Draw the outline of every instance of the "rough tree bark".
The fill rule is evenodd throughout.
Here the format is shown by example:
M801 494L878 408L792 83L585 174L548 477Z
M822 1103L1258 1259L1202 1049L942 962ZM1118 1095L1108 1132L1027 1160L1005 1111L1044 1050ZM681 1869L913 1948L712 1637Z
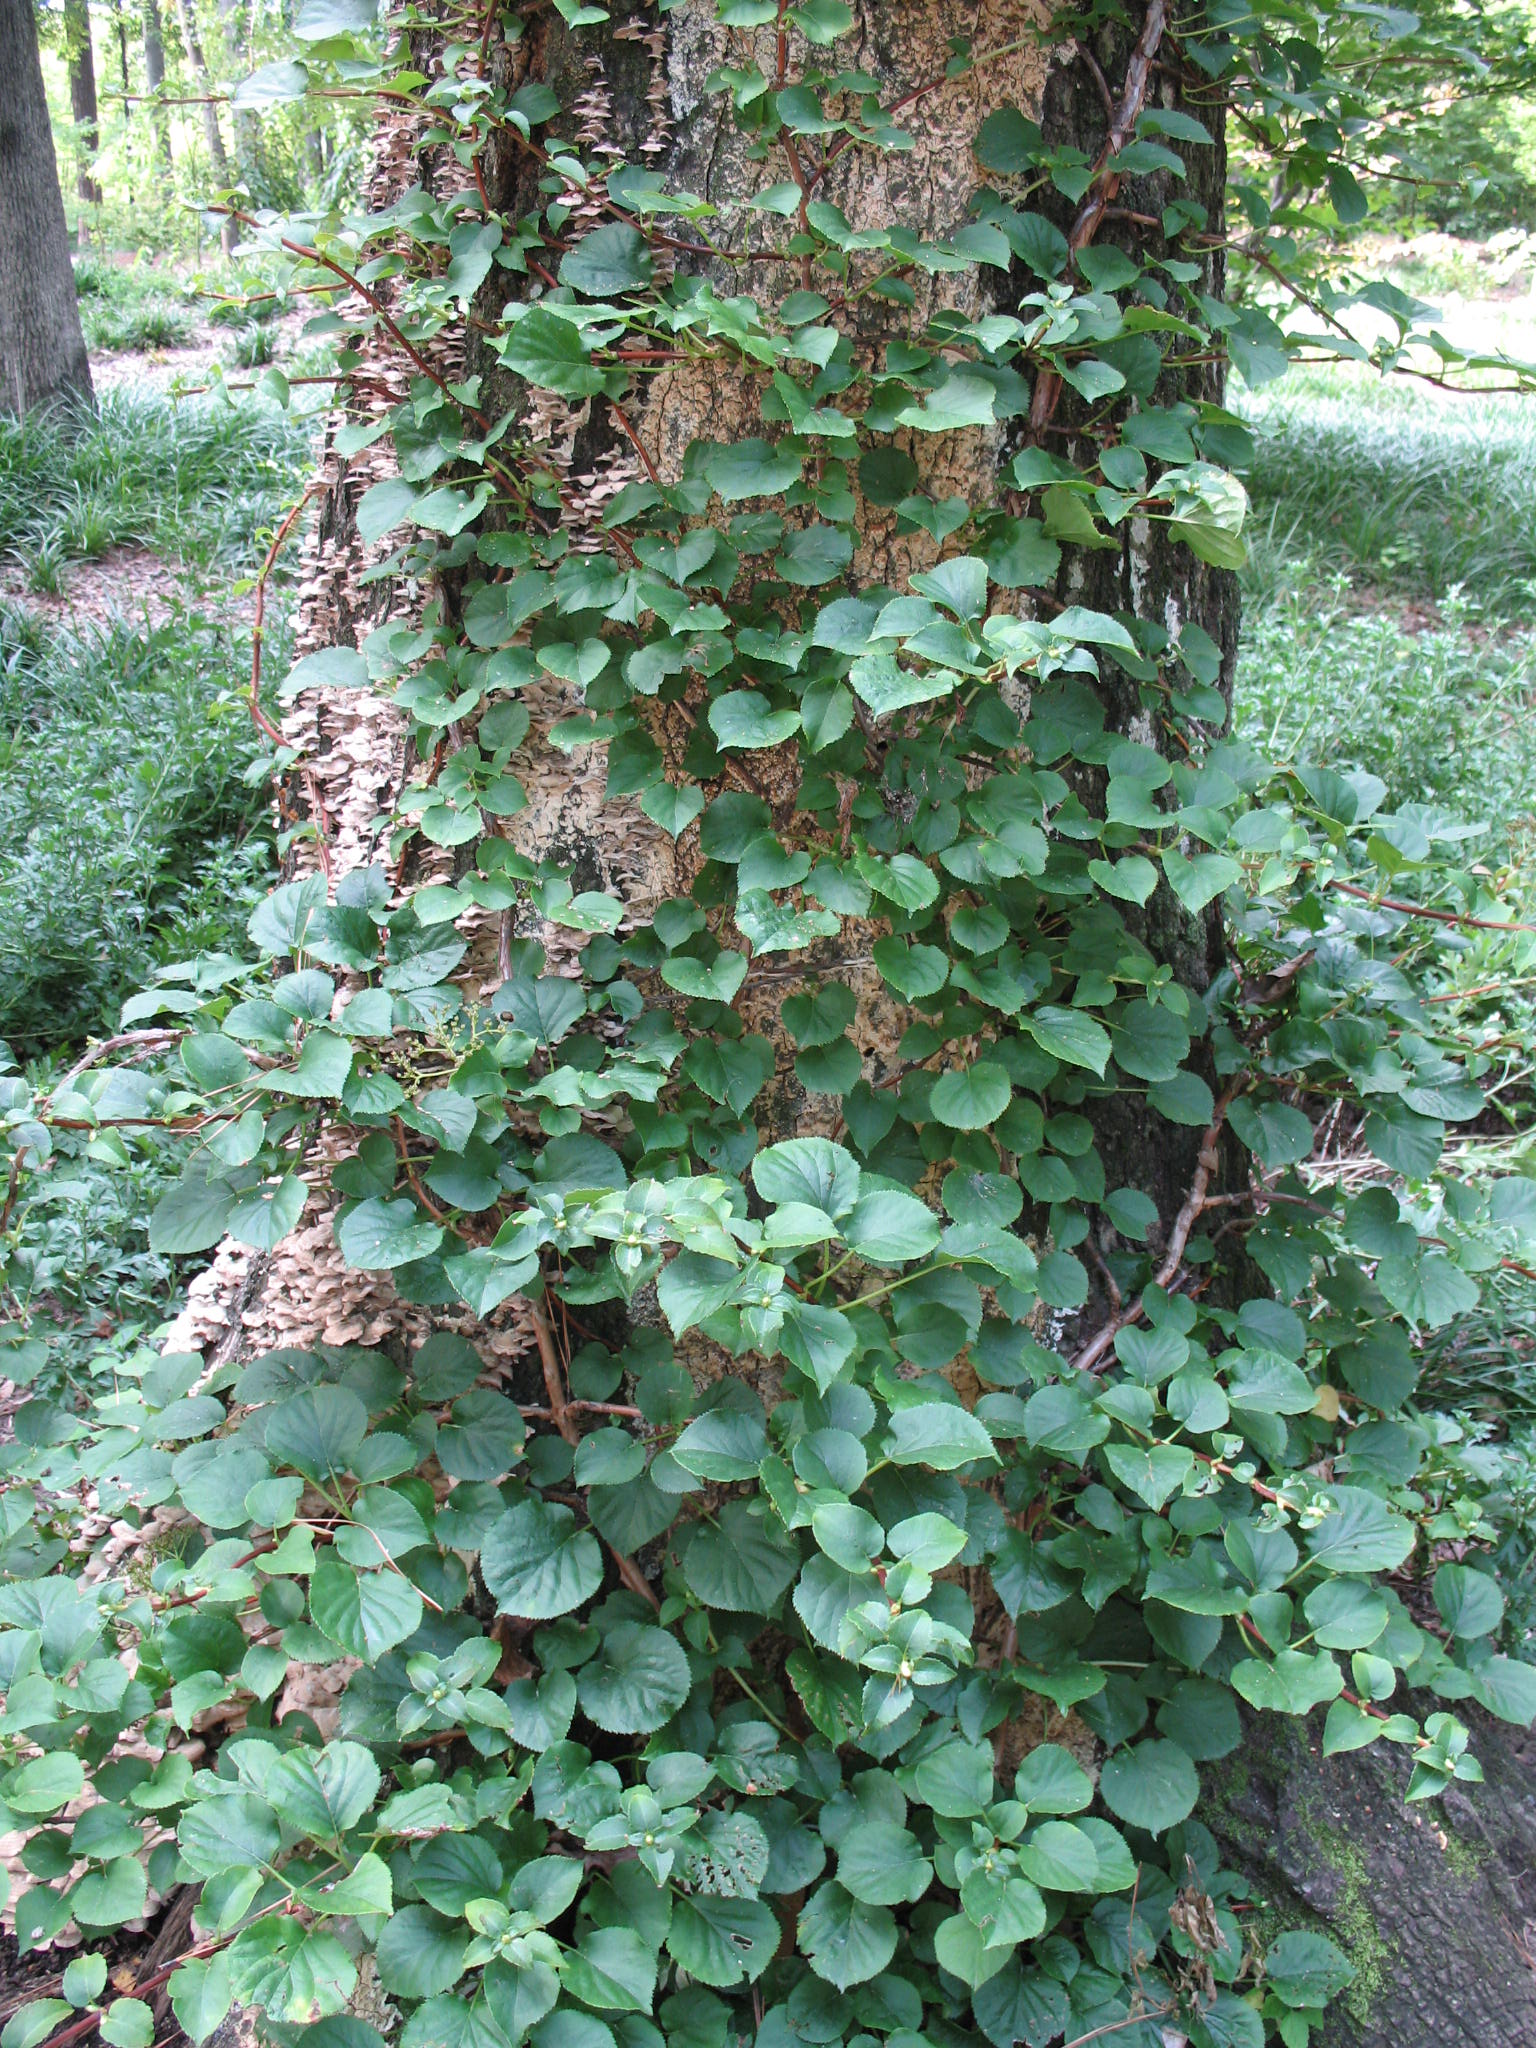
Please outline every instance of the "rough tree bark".
M143 40L146 86L151 95L158 94L164 85L166 73L162 20L158 0L144 0L143 17ZM167 169L171 168L173 160L168 110L158 104L152 112L159 152Z
M1207 1772L1215 1802L1207 1814L1227 1864L1250 1878L1268 1928L1313 1927L1328 1935L1351 1957L1356 1979L1328 2013L1318 2048L1528 2048L1536 2037L1536 1733L1502 1723L1461 1702L1487 1782L1468 1791L1456 1786L1432 1809L1404 1804L1410 1761L1389 1744L1323 1759L1304 1724L1251 1726L1244 1747ZM1432 1713L1439 1703L1427 1697L1408 1704Z
M8 88L0 98L0 408L23 414L33 406L68 392L90 399L92 384L75 291L63 202L44 89L32 0L0 0L0 58Z
M77 156L76 189L83 208L101 204L102 190L93 173L94 160L100 145L99 116L88 0L65 0L63 16L65 51ZM79 223L79 237L83 245L89 233L83 209Z
M858 229L899 221L922 237L942 237L962 225L980 176L970 148L984 118L997 107L1015 106L1096 159L1111 142L1111 92L1131 126L1142 103L1178 107L1180 89L1172 69L1154 63L1164 15L1157 0L1143 25L1101 27L1090 43L1047 46L1035 36L1053 11L1044 0L864 0L846 59L900 89L932 85L902 116L916 146L897 156L843 152L818 190ZM742 200L786 175L780 151L759 162L705 81L744 39L717 24L707 0L691 0L662 23L644 6L616 7L600 61L553 16L493 55L509 79L546 78L570 109L564 132L637 158L711 201ZM552 690L516 767L533 800L512 831L525 849L579 854L584 888L617 888L640 923L650 905L687 889L697 871L696 832L674 844L631 803L602 804L602 763L573 769L542 737L571 705ZM633 424L643 455L607 408L536 421L580 505L598 506L653 462L663 479L678 476L687 444L701 434L724 442L759 430L761 392L751 379L706 362L656 376ZM407 773L403 727L383 706L329 695L299 701L290 730L312 761L334 821L333 869L375 857L380 841L355 827ZM1200 564L1137 522L1116 551L1063 569L1059 599L1202 624L1223 651L1222 686L1229 693L1238 622L1235 578ZM357 579L366 555L351 532L351 507L384 458L376 448L346 466L332 459L300 628L301 647L363 637L384 601L378 586L360 601ZM1019 442L1001 426L903 438L927 489L979 499ZM1127 1154L1123 1180L1146 1189L1170 1231L1195 1173L1201 1134L1162 1124L1112 1134ZM837 953L811 960L811 972L849 980L861 997L858 1031L872 1082L896 1065L894 1014L867 949L847 939ZM1142 937L1199 995L1221 958L1215 914L1191 925L1164 887L1144 912ZM926 534L898 535L895 512L865 505L852 577L897 583L944 552ZM931 303L982 313L1013 306L1037 281L1020 267L939 277L918 286ZM832 1113L802 1093L788 1049L755 1114L768 1137L830 1126ZM513 218L527 209L541 168L506 136L492 139L481 163L491 201ZM265 1298L282 1310L247 1309L256 1329L290 1343L323 1334L327 1317L307 1318L283 1252ZM1213 234L1221 227L1225 166L1221 141L1189 147L1181 193L1205 206ZM472 320L462 368L480 377L490 413L523 402L518 384L483 346ZM788 989L781 972L750 975L737 1005L750 1029L779 1037L778 1008ZM358 1308L330 1321L346 1329L388 1323L388 1281L345 1275L341 1294ZM752 259L722 267L721 284L773 301L798 282L783 266ZM1135 683L1110 671L1103 691L1109 725L1145 739ZM1122 214L1157 217L1170 194L1165 173L1124 183ZM860 312L862 343L908 331L912 314L870 298ZM1007 54L960 79L942 80L951 38ZM497 932L487 924L472 945L467 973L485 993L496 984ZM1161 232L1123 219L1092 224L1099 240L1135 236L1139 255L1159 253ZM1080 412L1060 404L1041 432L1069 453ZM494 321L506 286L494 272L475 313ZM317 1216L305 1257L330 1263L328 1225ZM748 36L770 73L775 62L772 27ZM541 930L556 969L573 935ZM1202 288L1221 293L1222 257L1212 254ZM1220 397L1221 369L1204 369L1200 397ZM458 186L464 174L452 161L425 170ZM680 753L686 731L660 732L664 752ZM225 1284L208 1278L198 1289L199 1311ZM224 1263L245 1273L250 1259L235 1252Z
M847 59L894 91L932 85L902 116L914 149L894 157L843 152L818 188L858 229L895 220L932 239L964 225L979 176L970 145L990 111L1014 105L1094 158L1109 150L1110 117L1101 88L1149 104L1180 105L1177 76L1152 65L1157 37L1108 24L1089 49L1035 39L1052 12L1045 0L863 0ZM547 79L569 109L562 131L637 159L709 201L741 201L784 177L782 155L758 161L706 80L744 38L718 25L708 0L690 0L659 25L647 7L616 8L600 61L553 16L493 57L509 80ZM257 1285L254 1256L231 1247L199 1282L176 1342L404 1341L424 1327L424 1312L394 1304L386 1277L342 1272L326 1215L311 1205L299 1234ZM698 866L695 830L674 844L631 803L602 803L602 761L572 764L544 741L570 700L551 689L515 767L531 798L511 832L525 851L579 856L583 887L622 892L638 925L656 902L686 890ZM577 507L598 508L647 466L676 478L690 439L747 436L760 427L759 385L710 361L655 376L629 432L601 405L587 416L536 420ZM332 873L382 855L378 816L410 770L404 722L372 698L315 691L296 700L286 731L307 757L328 816ZM1229 692L1238 630L1236 581L1136 525L1115 552L1063 568L1058 599L1202 625L1223 651L1223 688ZM377 445L347 464L330 455L300 603L299 650L360 639L407 596L359 577L388 547L362 548L352 525L353 504L390 462ZM902 437L933 496L987 497L995 470L1018 450L1018 435L998 426ZM1127 1156L1120 1178L1150 1193L1170 1232L1196 1169L1201 1134L1163 1125L1154 1133L1115 1133ZM897 1066L893 1009L867 953L846 934L839 950L811 960L811 972L847 980L861 996L857 1032L872 1082ZM1164 888L1145 912L1144 940L1201 994L1222 955L1214 914L1192 927ZM898 583L945 552L922 532L898 536L895 511L863 507L853 578ZM494 415L527 396L478 338L507 293L495 271L465 336L439 338L440 368L483 378L481 403ZM410 133L392 118L381 132L377 198L419 178L439 199L465 182L463 167L440 151L412 161ZM976 313L1012 308L1037 281L1017 266L927 279L928 302ZM765 1139L832 1125L824 1098L806 1098L789 1047L755 1112ZM480 163L490 200L510 218L526 211L542 168L506 134L489 142ZM1226 153L1218 145L1191 145L1183 191L1221 228ZM778 1041L784 978L751 974L736 1003L746 1025ZM728 287L774 300L798 282L784 265L755 259L742 239ZM472 936L464 983L486 994L499 983L497 925L488 919ZM1111 727L1148 738L1134 683L1109 671L1103 694ZM913 314L869 298L860 310L860 343L906 334ZM1165 174L1124 183L1122 214L1156 218L1167 198ZM961 79L943 80L953 37L1005 54ZM355 381L354 407L373 411L400 370L395 357ZM1121 219L1093 224L1100 241L1136 236L1140 256L1159 253L1161 232ZM1069 452L1080 415L1060 405L1043 431ZM573 955L574 934L541 929L555 971ZM768 73L774 68L774 30L747 35ZM1211 254L1203 289L1221 294L1222 256ZM1207 367L1198 396L1220 397L1221 368ZM686 730L658 731L666 753L681 754ZM517 1304L497 1316L530 1342ZM418 882L444 857L429 849ZM775 818L786 845L794 821Z

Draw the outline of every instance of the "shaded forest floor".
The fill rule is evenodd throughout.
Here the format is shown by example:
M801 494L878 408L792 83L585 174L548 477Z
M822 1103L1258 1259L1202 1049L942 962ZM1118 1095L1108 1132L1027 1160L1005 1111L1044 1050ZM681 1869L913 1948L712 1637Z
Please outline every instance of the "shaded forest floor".
M88 257L77 272L100 404L88 416L0 420L0 1050L45 1088L88 1038L117 1028L123 1001L160 967L241 943L248 910L270 884L275 858L260 738L249 713L251 585L276 525L309 480L316 422L287 415L263 391L218 388L324 370L318 353L302 348L303 315L254 320L224 296L236 280L216 275L195 295L174 272ZM179 1147L149 1136L134 1142L127 1171L78 1147L35 1181L11 1220L26 1326L0 1324L0 1374L8 1340L46 1344L49 1372L81 1382L109 1368L116 1347L173 1313L182 1281L147 1245L147 1213L179 1166ZM287 632L284 566L274 578L265 620L269 669L282 677Z

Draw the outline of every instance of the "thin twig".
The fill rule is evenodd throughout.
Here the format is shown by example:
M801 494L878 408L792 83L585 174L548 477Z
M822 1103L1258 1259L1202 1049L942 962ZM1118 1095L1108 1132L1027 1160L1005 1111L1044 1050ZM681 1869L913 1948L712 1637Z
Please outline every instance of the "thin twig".
M524 1297L528 1307L537 1343L550 1410L550 1417L562 1438L573 1447L580 1442L580 1432L570 1415L559 1362L550 1325L542 1305Z
M1458 926L1486 930L1531 932L1536 931L1536 924L1524 922L1481 919L1462 913L1417 904L1404 900L1379 896L1365 888L1333 878L1328 884L1333 889L1368 903L1375 908Z
M256 580L252 641L251 677L248 698L250 715L258 730L279 749L286 745L283 733L267 715L260 702L267 585L279 555L311 499L322 492L324 485L313 481L283 519L275 534ZM301 771L313 811L318 855L327 886L333 878L329 844L329 818L312 765L305 764Z
M661 480L657 467L622 405L616 400L609 400L610 409L625 434L635 449L651 483L659 487Z
M1215 1104L1212 1118L1203 1136L1195 1173L1185 1200L1175 1220L1166 1251L1152 1283L1165 1289L1178 1273L1192 1230L1206 1204L1211 1179L1219 1162L1219 1140L1233 1102L1250 1084L1246 1071L1230 1081ZM1077 1353L1072 1362L1077 1369L1092 1372L1110 1349L1118 1332L1143 1316L1145 1299L1144 1293L1102 1327Z
M601 1404L572 1404L566 1396L561 1368L551 1327L542 1304L525 1298L533 1325L549 1402L549 1418L563 1439L574 1448L580 1441L580 1433L572 1414L572 1406L593 1407ZM622 1582L658 1612L661 1604L633 1558L623 1556L611 1542L607 1545Z
M137 1047L144 1054L175 1041L185 1035L185 1027L168 1028L156 1027L121 1032L96 1043L63 1075L45 1100L50 1101L59 1094L68 1090L76 1079L106 1056L129 1047Z
M1129 2015L1125 2018L1099 2027L1064 2044L1064 2048L1085 2048L1085 2044L1122 2031L1129 2027L1166 2016L1174 2011L1172 2003Z

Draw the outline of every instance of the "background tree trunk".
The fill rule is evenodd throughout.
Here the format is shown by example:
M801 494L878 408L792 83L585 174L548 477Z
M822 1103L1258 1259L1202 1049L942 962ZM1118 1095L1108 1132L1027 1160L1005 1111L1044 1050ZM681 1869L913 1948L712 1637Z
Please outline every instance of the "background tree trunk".
M0 407L18 413L66 392L91 398L92 383L75 290L65 215L44 89L32 0L0 0L0 60L8 86L0 98Z
M86 0L65 0L63 16L65 51L77 156L76 188L82 207L78 237L83 244L87 237L87 224L82 208L101 204L102 191L93 174L94 159L100 147L99 117L89 8Z
M150 94L158 94L164 85L166 73L163 28L158 0L143 0L143 42L146 86ZM155 106L152 116L157 138L157 145L167 171L172 167L173 159L168 110L161 106Z
M252 110L235 108L232 112L236 163L242 184L254 194L258 191L260 179L261 124L259 117ZM217 0L220 24L231 76L237 77L248 68L247 16L241 0Z
M194 0L179 0L180 15L190 68L203 101L202 110L205 134L214 184L219 191L227 190L234 181L218 118L218 109L214 99L214 85L198 31ZM237 238L236 223L226 218L221 224L221 245L226 255L232 254Z
M124 98L123 115L125 121L131 121L133 110L128 50L127 18L121 6L113 7L112 20L118 49L121 89Z

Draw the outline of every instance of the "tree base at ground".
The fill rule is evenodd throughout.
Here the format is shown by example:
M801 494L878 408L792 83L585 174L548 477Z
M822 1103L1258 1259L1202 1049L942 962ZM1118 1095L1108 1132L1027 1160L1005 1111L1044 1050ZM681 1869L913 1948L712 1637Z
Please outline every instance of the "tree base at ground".
M1319 2048L1533 2048L1536 2029L1536 1737L1468 1708L1485 1786L1453 1790L1433 1806L1404 1804L1410 1761L1387 1744L1324 1759L1313 1722L1253 1724L1241 1750L1208 1771L1220 1805L1207 1816L1228 1863L1248 1876L1262 1905L1262 1932L1310 1924L1337 1942L1355 1966L1355 1981L1331 2009Z

